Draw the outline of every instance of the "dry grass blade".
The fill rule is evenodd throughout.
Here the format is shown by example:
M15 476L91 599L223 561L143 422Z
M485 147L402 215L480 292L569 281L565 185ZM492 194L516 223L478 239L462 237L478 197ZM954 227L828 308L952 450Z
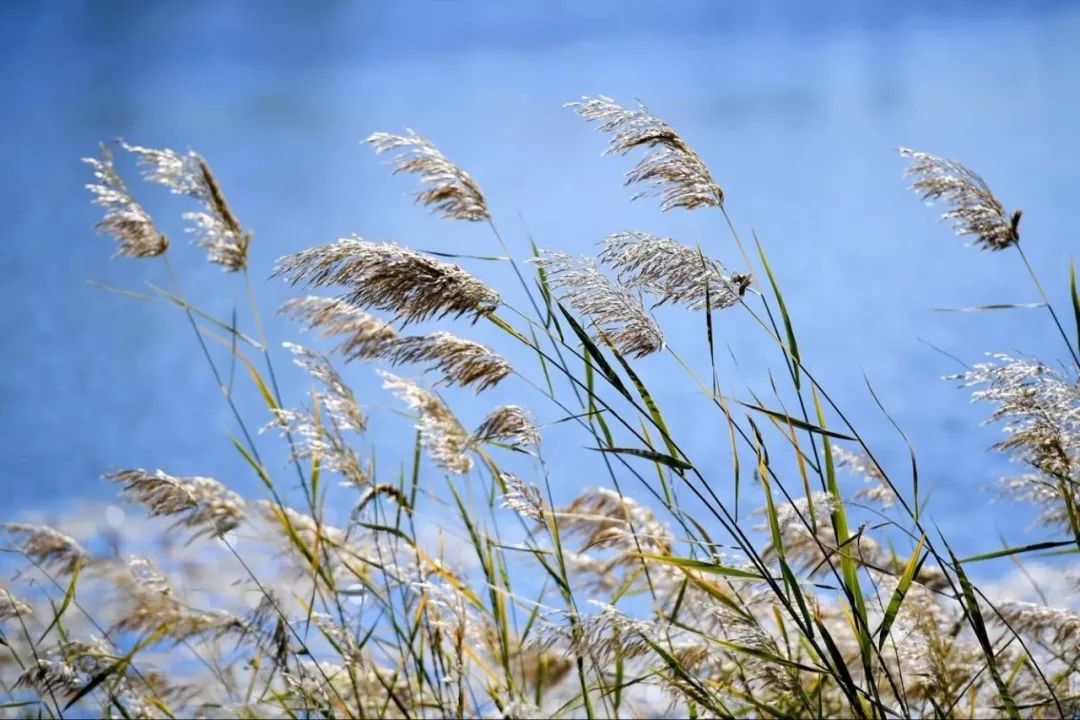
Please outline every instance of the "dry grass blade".
M307 330L318 329L324 337L340 336L342 341L333 349L347 360L370 359L381 356L398 338L398 333L394 328L371 315L336 298L309 296L290 300L283 305L280 312L292 319L305 322Z
M177 524L196 530L195 537L206 535L221 535L238 527L246 519L245 504L242 498L214 479L203 477L174 477L161 470L151 473L143 469L131 469L114 472L106 476L108 480L123 485L122 495L130 501L145 506L152 516L178 516Z
M393 159L394 173L409 173L418 175L422 184L429 187L415 194L417 201L439 213L445 218L478 221L490 218L484 196L479 186L470 175L446 157L431 142L408 129L405 135L396 135L383 132L374 133L364 141L374 147L377 153L397 152Z
M628 287L643 289L657 298L660 303L673 302L700 311L710 305L712 309L725 309L737 304L752 282L752 276L747 273L728 274L721 263L705 256L698 250L681 244L671 238L657 236L642 232L620 232L607 237L599 257L601 261L616 271L620 281Z
M229 206L219 185L208 164L199 154L192 151L182 155L168 148L157 149L121 143L126 150L138 156L140 163L146 166L145 179L168 187L172 192L190 197L203 205L203 211L185 213L184 218L193 224L189 231L198 236L197 244L207 250L210 261L221 265L230 273L247 268L247 256L252 234L243 228Z
M1016 209L1010 216L980 175L958 162L906 148L899 148L900 154L913 162L905 175L915 178L911 188L927 201L942 201L950 207L940 218L952 222L957 235L975 235L975 244L992 251L1003 250L1018 242L1021 211Z
M346 238L279 259L274 276L284 276L293 284L303 281L314 287L341 285L349 289L342 299L351 305L391 312L406 322L423 320L433 317L472 315L476 317L492 312L499 304L499 295L456 265L443 262L392 243L374 243L358 238Z
M98 231L113 236L119 245L116 255L132 257L154 257L166 252L169 245L167 237L158 231L149 213L131 197L125 184L114 168L112 153L106 144L101 144L101 159L87 157L82 160L93 168L97 182L84 186L95 196L93 202L105 208L105 216L94 226Z
M713 179L702 159L666 122L653 116L642 103L637 110L626 109L610 98L599 96L568 104L586 120L600 122L599 129L613 135L605 153L625 154L636 147L648 148L646 155L627 175L626 185L645 183L649 188L635 195L635 199L649 195L659 195L662 211L678 207L689 209L722 205L724 197L722 189Z
M386 350L383 356L395 363L432 363L428 369L441 372L446 383L463 386L472 386L479 392L497 384L511 372L512 368L506 360L482 344L460 338L448 332L440 331L431 334L401 338Z
M590 258L574 258L561 252L549 252L534 260L547 274L551 286L560 292L560 298L580 313L589 317L598 334L629 356L639 358L661 350L664 346L663 334L657 322L644 307L640 298L623 285L614 283L599 271L595 260Z

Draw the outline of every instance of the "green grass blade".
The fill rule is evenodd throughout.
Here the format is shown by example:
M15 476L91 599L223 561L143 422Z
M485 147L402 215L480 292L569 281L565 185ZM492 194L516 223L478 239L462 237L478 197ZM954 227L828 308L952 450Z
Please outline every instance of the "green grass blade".
M706 573L742 579L757 580L763 580L760 573L733 568L716 563L690 558L643 553L632 553L632 557L637 557L678 567L696 570Z
M963 570L961 561L956 556L943 536L942 541L949 554L961 588L960 600L969 623L975 634L987 662L987 668L1010 718L1018 720L1020 716L1018 710L998 667L995 653L983 620L982 613L972 585Z
M878 647L882 648L887 640L889 633L906 595L923 560L922 551L925 540L925 534L919 540L900 578L884 614L879 631Z
M850 441L856 441L856 438L834 431L829 430L825 428L790 416L784 413L768 409L754 404L737 401L741 405L809 432L828 437Z
M980 561L1037 551L1057 548L1067 546L1073 546L1076 542L1071 540L1069 541L1052 541L1036 543L1028 545L1005 548L998 550L962 558L960 562L967 564Z
M1074 261L1070 261L1070 295L1075 318L1077 338L1077 347L1079 353L1080 351L1080 292L1078 292L1077 275Z
M55 611L52 619L49 624L40 635L38 642L39 645L52 629L58 625L62 617L73 601L75 596L76 586L82 567L82 563L76 563L73 568L67 589L60 605Z
M607 448L589 448L600 452L634 456L648 459L678 470L689 470L694 467L691 463L654 451L634 448L612 447Z
M774 294L776 298L785 328L788 344L787 350L791 359L791 367L793 380L797 391L801 389L799 366L801 361L793 327L783 296L769 264L762 245L755 239L759 255Z

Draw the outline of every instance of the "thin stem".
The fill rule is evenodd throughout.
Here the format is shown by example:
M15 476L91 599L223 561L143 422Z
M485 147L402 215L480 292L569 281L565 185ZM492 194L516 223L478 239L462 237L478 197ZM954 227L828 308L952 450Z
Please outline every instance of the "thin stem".
M1050 300L1020 244L1017 242L1015 246L1031 278L1041 297L1070 353L1075 364L1080 368L1080 357L1075 349L1057 315Z

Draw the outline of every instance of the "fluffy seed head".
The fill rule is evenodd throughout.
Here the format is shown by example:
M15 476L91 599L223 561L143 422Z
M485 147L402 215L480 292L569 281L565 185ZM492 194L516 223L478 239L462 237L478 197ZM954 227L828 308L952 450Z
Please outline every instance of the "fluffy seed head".
M992 251L1002 250L1018 242L1021 211L1016 209L1010 216L980 175L958 162L906 148L899 148L900 154L913 162L905 175L915 178L911 188L926 201L943 201L949 208L940 218L953 223L954 230L959 236L970 235L975 237L974 243Z
M201 636L219 637L230 632L239 632L245 629L244 622L230 613L220 610L202 610L191 607L174 597L166 580L143 559L136 559L129 581L120 583L127 589L130 600L114 629L122 631L150 633L158 632L177 641L182 641Z
M166 252L169 245L167 237L158 231L150 215L129 193L125 184L114 168L112 154L107 145L101 144L101 159L88 157L82 160L93 168L96 182L84 186L95 196L92 202L105 208L105 216L94 226L99 232L113 236L118 242L117 255L132 257L154 257Z
M335 298L315 296L291 299L278 311L292 319L304 322L308 330L319 329L323 337L340 336L342 341L332 351L339 353L348 361L359 359L370 359L378 357L399 337L394 328L362 310Z
M153 474L143 469L118 470L105 478L123 486L122 495L128 500L145 506L152 516L178 516L176 524L196 530L195 537L206 535L221 535L239 526L246 518L244 503L241 497L214 479L203 477L174 477L159 469Z
M204 211L184 213L184 218L193 225L188 230L197 236L196 244L207 250L210 261L222 265L226 271L235 272L247 267L247 256L252 234L243 228L229 206L217 181L206 161L194 150L182 155L170 149L156 149L122 143L122 147L138 156L140 163L147 167L143 175L146 180L164 185L174 193L187 196L202 204Z
M628 553L644 552L654 554L668 554L675 541L668 528L654 516L651 510L632 499L607 488L590 488L573 500L571 504L557 511L559 526L567 533L585 538L581 552L601 548L612 548Z
M6 620L12 618L32 614L32 608L25 603L19 600L4 588L0 588L0 621Z
M574 258L562 252L548 252L535 261L547 272L552 286L561 293L560 298L580 313L589 317L599 336L612 344L625 354L635 358L639 358L661 350L664 346L663 334L657 322L644 307L640 298L623 285L614 283L599 271L593 258Z
M995 405L989 421L1003 423L1007 438L993 445L1036 472L1005 480L1005 491L1016 498L1034 502L1042 507L1040 520L1049 526L1061 523L1068 526L1069 507L1080 501L1080 384L1075 377L1068 377L1036 360L996 354L993 362L977 364L965 373L953 377L968 385L977 385L983 388L972 394L972 400L987 401Z
M327 358L321 354L295 343L285 342L282 346L294 353L294 362L322 385L324 390L320 392L314 392L313 396L327 412L338 430L363 431L367 424L355 395Z
M837 468L844 469L856 474L862 475L874 484L856 492L855 497L878 503L883 507L888 508L894 504L897 498L886 478L875 463L866 454L853 452L837 445L831 445L832 455Z
M82 685L81 679L76 669L69 664L61 660L38 658L35 662L27 667L17 680L16 685L32 687L41 694L47 696L54 693L61 696L73 694L79 691Z
M313 389L310 393L313 402L311 408L293 409L278 408L274 409L275 421L267 425L263 430L275 428L291 436L292 459L296 460L317 458L324 468L341 474L346 485L359 487L368 484L369 473L346 437L347 432L362 432L366 426L366 419L353 392L326 356L299 345L286 342L284 346L294 354L294 361L322 386L321 390Z
M472 315L477 318L494 310L499 304L499 295L456 265L440 261L405 248L393 242L375 243L358 238L349 238L281 258L273 274L285 276L293 285L303 280L312 287L343 285L349 289L342 299L350 305L386 311L407 322L423 320L433 317Z
M397 135L381 132L373 133L364 141L374 147L376 153L397 152L391 161L394 166L394 173L409 173L418 175L425 189L416 193L417 202L430 207L445 218L478 221L490 218L484 196L479 186L470 175L446 157L430 141L407 129L405 135Z
M514 446L538 445L540 441L540 436L527 411L522 407L515 405L504 405L493 410L477 428L473 435L475 444L496 440L506 441Z
M1037 638L1049 637L1053 643L1062 647L1064 656L1074 656L1080 652L1080 614L1066 609L1045 606L1028 602L1015 601L999 604L997 609L1005 620L1018 632L1026 633Z
M416 427L420 434L421 442L438 466L449 472L463 474L472 469L473 461L469 455L470 437L446 405L434 394L420 387L411 381L384 371L378 371L384 380L384 388L389 389L419 415Z
M425 335L401 338L388 348L384 356L394 363L431 363L428 369L440 372L445 382L462 386L472 386L479 392L496 384L508 375L512 368L506 360L480 343L462 339L448 332L440 331Z
M634 199L650 195L659 195L663 211L678 207L689 209L722 205L724 197L722 189L713 179L702 159L667 123L651 114L646 106L640 103L637 110L626 109L610 98L599 96L594 98L584 97L581 101L568 104L586 120L599 122L599 129L612 135L605 153L625 154L637 147L644 147L648 149L644 158L627 173L626 185L643 183L648 187L635 195Z
M752 281L751 275L744 273L728 274L722 264L706 256L698 250L681 244L671 238L661 237L642 232L620 232L605 238L599 259L618 273L620 282L629 287L643 289L659 299L659 303L675 302L694 310L705 309L708 305L713 309L725 309L738 303Z
M514 474L505 472L500 475L506 490L503 499L503 506L514 511L524 518L533 520L539 523L543 522L547 506L538 487L522 480Z
M13 539L20 544L20 549L22 553L41 564L51 566L64 573L70 573L87 561L89 556L75 539L48 526L19 523L7 523L2 526Z

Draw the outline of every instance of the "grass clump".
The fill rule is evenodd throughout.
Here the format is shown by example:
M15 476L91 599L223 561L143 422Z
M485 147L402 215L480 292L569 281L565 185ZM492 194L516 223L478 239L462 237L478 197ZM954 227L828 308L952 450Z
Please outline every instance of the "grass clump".
M132 195L105 147L89 189L106 214L98 229L117 238L118 254L166 264L176 286L160 297L186 314L205 362L237 422L232 444L266 492L244 499L219 480L132 469L108 473L128 502L143 507L144 557L89 543L51 527L12 522L3 527L20 572L0 593L4 713L29 716L247 717L1063 717L1080 709L1080 618L1064 598L1000 603L973 583L968 566L988 559L1080 550L1080 390L1075 346L1049 301L1043 302L1073 361L1062 367L1001 355L958 376L1006 427L998 447L1026 469L1003 484L1010 501L1037 505L1046 539L961 559L928 519L913 452L911 482L891 477L801 356L789 310L761 245L756 269L724 207L724 194L700 156L664 120L600 96L571 106L611 136L608 153L645 152L626 181L659 198L661 209L713 213L748 266L736 273L695 247L637 230L612 233L595 259L536 249L530 265L520 265L498 231L479 183L420 135L375 133L366 141L392 157L394 172L419 176L418 202L444 218L484 223L521 288L493 289L461 266L392 242L346 238L280 258L274 276L333 294L292 298L280 312L330 342L327 353L288 342L285 349L313 385L307 405L289 406L282 394L252 292L253 335L192 305L171 270L168 239ZM146 167L145 178L202 204L186 216L211 261L248 279L253 234L239 223L204 158L120 143ZM944 217L988 250L1020 250L1019 211L1009 216L983 179L961 164L905 149L919 194L951 204ZM747 313L773 343L788 375L770 398L741 401L721 387L713 359L708 383L674 345L699 345L714 359L714 323L726 313ZM705 397L730 448L728 466L705 463L677 437L645 378L642 362L667 363ZM413 423L410 457L384 458L365 438L382 411L361 406L340 363L374 365ZM544 435L556 424L570 424L596 454L596 467L571 478L551 477ZM512 384L536 403L495 405L479 423L462 420L437 384L476 394ZM663 303L704 315L702 338L667 338L652 310ZM242 362L266 412L250 418L239 411L225 371ZM288 449L288 477L264 463L252 426L274 431ZM495 327L506 347L489 347L448 331L465 320ZM389 373L384 365L417 365L434 377L434 383ZM847 497L841 490L840 471L864 475L869 484ZM228 369L209 351L205 337L219 339L230 352ZM434 323L431 332L404 334L413 323ZM515 292L528 299L528 311L506 300Z

